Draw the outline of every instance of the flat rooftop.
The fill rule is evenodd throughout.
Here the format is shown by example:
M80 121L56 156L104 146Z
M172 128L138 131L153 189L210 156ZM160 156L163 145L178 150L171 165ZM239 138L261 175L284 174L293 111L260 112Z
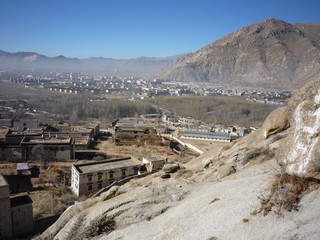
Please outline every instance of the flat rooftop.
M191 137L206 138L211 139L209 138L218 139L231 139L230 135L226 133L207 132L196 131L184 131L182 136L185 137Z
M74 164L73 166L77 169L79 173L85 174L99 172L107 171L115 169L124 168L134 167L138 166L143 163L141 162L137 159L130 157L126 157L128 158L122 158L106 160L93 162L82 164Z
M90 133L92 130L92 128L89 128L85 126L71 126L71 132L82 133Z
M128 126L133 127L131 126L136 127L144 127L145 125L144 123L137 120L136 120L121 119L117 122L116 126L120 126L123 127Z
M37 136L42 134L43 132L43 130L41 129L33 129L29 131L13 131L11 130L5 135L10 136Z
M32 145L39 144L69 144L71 142L71 138L70 137L68 138L25 138L22 142L22 144L28 144Z

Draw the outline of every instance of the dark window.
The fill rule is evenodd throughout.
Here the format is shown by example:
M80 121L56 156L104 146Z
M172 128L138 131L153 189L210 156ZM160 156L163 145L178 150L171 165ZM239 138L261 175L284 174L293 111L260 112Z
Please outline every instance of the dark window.
M66 149L63 147L61 147L60 150L63 151Z
M110 179L113 179L113 173L110 173Z
M100 182L98 185L98 189L101 189L102 188L102 184Z
M92 182L92 176L88 176L88 182Z
M98 174L98 180L101 180L102 178L102 174Z
M92 185L88 185L88 190L92 190Z
M122 170L122 176L125 176L126 174L126 169L122 169L121 172Z

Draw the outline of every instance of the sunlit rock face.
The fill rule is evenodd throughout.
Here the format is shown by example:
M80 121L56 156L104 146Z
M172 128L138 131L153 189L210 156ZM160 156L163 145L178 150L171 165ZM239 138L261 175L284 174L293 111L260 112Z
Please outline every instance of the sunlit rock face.
M292 135L287 138L288 139L281 150L280 156L278 161L279 163L287 173L303 177L313 177L319 174L320 166L320 90L320 76L318 75L296 93L289 103L290 119L290 124L293 128Z
M161 70L158 74L158 78L166 79L174 81L191 82L210 82L214 84L226 84L242 86L259 87L295 88L303 86L308 79L320 73L320 35L318 34L320 30L320 24L292 24L276 19L267 19L258 23L247 26L235 32L231 33L193 53L188 54Z
M264 122L263 127L262 125L264 137L267 138L270 136L281 132L289 127L288 116L288 112L287 107L281 107L283 108L279 108L270 113L269 115Z

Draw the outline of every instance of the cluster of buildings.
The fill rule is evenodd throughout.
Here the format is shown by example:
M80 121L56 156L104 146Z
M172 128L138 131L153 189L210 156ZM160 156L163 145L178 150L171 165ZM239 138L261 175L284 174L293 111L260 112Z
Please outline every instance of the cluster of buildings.
M40 125L37 119L31 118L26 118L24 119L14 120L12 126L2 126L0 133L0 160L21 159L27 160L37 158L56 160L66 160L75 159L75 155L77 151L88 149L92 146L100 131L100 123L89 123L79 126L70 126L69 124L57 123L52 122L52 124Z
M205 96L214 95L237 96L243 96L249 101L253 101L261 103L284 105L286 100L291 97L292 90L266 89L243 89L218 86L213 86L209 83L191 83L172 82L162 79L145 80L141 78L135 77L109 76L89 76L78 73L58 73L52 76L52 73L47 76L31 76L29 75L11 79L12 83L24 84L26 86L36 88L47 88L54 91L72 94L84 93L101 94L106 94L119 93L142 99L145 98L164 95L173 95L177 96L189 94L193 94Z
M148 141L149 143L153 141L161 141L161 139L155 126L155 125L148 121L149 122L140 121L136 119L121 119L114 123L114 130L113 139L116 143L117 144L121 144L132 143L132 141L139 143L145 142Z

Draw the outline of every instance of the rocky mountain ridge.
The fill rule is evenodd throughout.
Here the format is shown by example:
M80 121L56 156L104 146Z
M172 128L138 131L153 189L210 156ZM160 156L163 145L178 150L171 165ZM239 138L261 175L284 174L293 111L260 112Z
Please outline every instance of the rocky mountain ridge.
M305 24L290 24L281 20L272 19L268 19L261 22L247 26L216 41L193 53L184 56L158 73L158 77L174 81L189 82L210 82L214 84L234 85L241 86L279 88L296 88L301 86L311 77L320 73L320 24L307 23Z
M161 58L151 57L143 57L128 59L117 59L100 57L96 58L95 57L82 59L74 58L68 58L62 55L54 57L50 57L34 52L21 52L11 53L0 50L0 71L8 70L11 71L27 70L49 72L61 72L65 71L70 72L75 72L103 74L145 76L149 76L154 74L161 69L174 61L182 55Z

